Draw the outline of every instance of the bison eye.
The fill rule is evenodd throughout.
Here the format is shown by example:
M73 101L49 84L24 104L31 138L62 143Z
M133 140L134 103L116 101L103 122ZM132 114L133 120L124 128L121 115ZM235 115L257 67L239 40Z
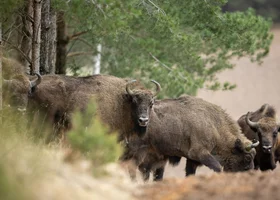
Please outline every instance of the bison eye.
M273 133L273 137L276 138L278 133L278 131L274 131Z

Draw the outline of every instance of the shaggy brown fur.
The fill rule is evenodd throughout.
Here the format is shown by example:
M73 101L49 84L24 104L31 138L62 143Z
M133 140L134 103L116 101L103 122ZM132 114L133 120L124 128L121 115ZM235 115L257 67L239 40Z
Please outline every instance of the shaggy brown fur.
M252 127L247 124L246 118L246 114L242 116L238 119L238 123L240 126L242 131L246 137L252 141L255 139L260 141L260 145L256 148L257 154L254 161L255 165L255 169L261 168L259 169L263 171L271 169L272 171L276 166L275 161L275 157L274 153L276 149L278 130L279 132L280 125L276 118L276 111L271 105L265 104L258 109L254 112L250 113L249 120L253 122L257 122L259 128Z
M143 180L145 181L149 180L150 174L150 172L153 172L154 177L153 178L154 182L162 179L164 171L164 168L166 164L168 159L164 156L157 153L148 143L137 136L135 134L124 142L125 146L124 149L125 149L124 153L120 159L123 162L128 162L128 168L131 179L134 180L136 179L136 169L138 168L142 175Z
M278 135L277 140L275 144L275 163L277 163L277 161L280 162L280 135L278 131Z
M25 68L22 64L15 60L10 58L2 57L2 62L3 78L6 79L10 79L14 76L20 74L24 74L26 73Z
M188 161L186 172L187 175L195 173L197 165L203 164L219 173L224 165L224 171L243 171L253 168L253 159L256 153L255 149L251 148L252 142L245 137L241 132L237 123L218 106L215 105L198 98L186 95L176 99L168 99L156 101L150 116L150 121L143 139L149 142L153 148L157 150L159 154L169 156L186 157ZM248 146L250 150L245 150Z
M96 100L98 107L97 111L101 119L104 123L108 124L112 131L120 131L120 138L124 138L124 135L128 135L137 130L145 129L145 127L140 127L138 123L139 116L149 116L149 112L154 100L154 93L151 91L146 89L137 82L132 86L133 90L133 95L128 94L126 91L127 80L107 75L97 75L86 77L74 77L59 75L44 75L39 85L31 89L28 77L22 77L26 80L18 79L14 79L10 82L14 84L8 88L18 94L17 96L23 95L28 96L28 91L31 91L28 100L28 110L33 110L37 113L40 112L42 117L39 122L46 120L46 121L59 126L67 129L71 128L71 115L76 110L85 110L90 99L93 98ZM23 88L26 90L18 90L18 88Z

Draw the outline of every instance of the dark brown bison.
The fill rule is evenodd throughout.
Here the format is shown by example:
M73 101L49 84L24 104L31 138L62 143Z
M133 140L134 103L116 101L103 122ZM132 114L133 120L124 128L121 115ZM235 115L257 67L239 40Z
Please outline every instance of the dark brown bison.
M123 155L121 156L120 161L127 163L129 174L132 180L136 180L136 171L138 168L141 173L143 180L145 181L149 180L151 171L153 174L153 180L158 181L162 180L166 163L169 161L170 164L174 166L178 164L181 158L175 157L169 157L158 153L149 143L149 142L144 140L136 135L133 135L128 138L126 138L124 142L125 146Z
M253 143L242 134L238 125L222 108L198 98L186 95L176 99L166 99L156 101L150 116L150 120L146 132L142 134L143 139L149 142L152 148L154 148L160 155L182 157L187 158L186 175L194 174L198 165L204 165L217 172L222 171L222 166L225 171L232 171L230 172L250 170L254 167L253 159L256 153L255 148L259 142Z
M280 135L278 131L278 135L277 140L275 144L275 163L280 162Z
M75 110L79 110L83 111L87 106L90 99L94 98L98 106L97 112L104 123L108 124L112 131L119 131L121 140L125 134L126 136L135 132L144 130L149 120L149 113L153 105L154 99L156 94L150 90L145 89L139 82L135 81L129 82L128 80L107 75L97 75L86 77L75 77L59 75L49 75L41 76L37 74L38 78L30 82L27 76L17 76L5 83L7 96L13 94L13 97L18 98L21 96L28 98L28 108L34 113L40 112L42 117L39 121L42 123L43 119L53 125L58 125L63 128L67 129L71 128L71 115ZM157 82L153 81L155 83L158 93L161 87ZM14 102L21 106L20 100Z
M238 123L240 126L242 131L247 138L253 141L254 139L260 141L260 146L256 148L257 154L254 161L255 165L255 169L261 168L259 169L263 171L266 170L272 170L276 167L275 160L275 156L276 146L278 142L278 134L280 126L279 122L277 122L276 117L276 110L271 106L265 103L263 106L254 112L248 113L242 116L238 119Z

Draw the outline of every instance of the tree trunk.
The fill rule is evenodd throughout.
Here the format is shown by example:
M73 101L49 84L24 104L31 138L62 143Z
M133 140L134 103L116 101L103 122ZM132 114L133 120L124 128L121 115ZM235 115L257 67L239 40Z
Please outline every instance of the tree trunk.
M50 0L44 0L42 3L41 30L41 40L40 59L40 73L43 74L47 74L50 72L49 65L49 60L48 62L49 57L49 53L50 37L50 22L51 24L50 17Z
M37 73L40 73L40 49L41 25L41 0L34 0L34 19L32 43L32 57L31 74Z
M57 19L56 15L56 11L53 9L51 9L50 16L50 21L51 21L50 25L49 36L49 56L48 60L49 72L51 74L55 74L56 64L56 51L57 45L56 41L57 37L57 28L56 21Z
M33 34L32 30L33 12L33 0L27 0L25 5L24 12L22 15L22 24L23 22L22 30L22 34L23 36L21 42L20 49L26 57L27 56L31 61L32 38L32 34ZM31 63L28 62L22 54L19 54L19 58L18 59L25 67L26 71L31 72L30 65Z
M2 77L3 79L2 74L2 24L0 21L0 124L2 124L2 104L3 100L2 97Z
M66 64L67 48L66 48L69 41L66 30L66 25L64 17L64 13L63 11L59 11L57 15L57 48L56 67L56 74L66 74Z
M99 44L97 46L97 54L94 58L95 63L94 68L94 74L100 74L101 66L101 56L102 46L103 45Z

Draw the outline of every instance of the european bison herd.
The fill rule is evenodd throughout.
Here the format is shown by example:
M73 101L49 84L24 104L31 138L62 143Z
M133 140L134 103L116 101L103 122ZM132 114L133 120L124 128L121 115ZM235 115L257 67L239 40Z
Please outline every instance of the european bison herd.
M155 181L162 180L165 166L167 162L173 165L177 165L182 157L187 159L185 171L186 176L194 174L198 166L204 165L216 172L224 171L229 172L245 171L250 169L273 170L280 159L280 124L277 120L277 112L270 104L265 104L253 112L244 113L236 123L222 108L197 97L185 95L172 99L155 100L156 96L161 89L160 84L152 79L151 83L156 89L147 89L138 81L120 78L108 75L96 75L85 77L77 77L61 75L40 75L32 76L26 75L18 63L5 58L3 62L3 77L3 96L4 106L23 112L27 112L30 116L36 116L37 123L43 123L54 130L52 137L60 137L72 128L72 114L77 110L84 113L90 100L94 99L97 104L97 114L103 123L110 127L110 132L117 131L119 140L124 146L124 153L120 158L121 162L130 163L129 172L132 179L136 178L136 170L140 170L144 180L148 180L151 172Z

